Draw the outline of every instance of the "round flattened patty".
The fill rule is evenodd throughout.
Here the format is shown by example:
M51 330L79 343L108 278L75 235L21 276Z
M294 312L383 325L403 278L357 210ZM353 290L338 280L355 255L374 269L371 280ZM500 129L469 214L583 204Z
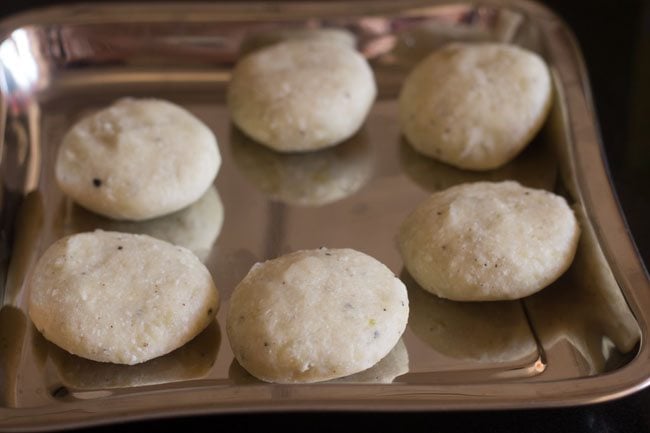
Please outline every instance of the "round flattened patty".
M200 198L215 179L221 160L215 136L210 129L185 109L164 100L122 98L109 107L82 119L72 127L64 137L59 149L55 169L56 179L62 190L81 206L111 218L123 220L143 220L171 213L187 206Z
M323 381L345 376L368 369L384 358L397 343L406 326L409 308L405 286L388 268L370 256L351 249L322 249L299 251L254 266L235 290L230 300L227 322L227 333L235 356L240 364L255 377L268 382L289 383Z
M30 281L29 314L37 329L49 340L71 353L91 360L133 365L163 355L185 344L202 331L213 320L219 305L218 293L208 270L189 250L143 235L96 231L66 237L54 243L38 261Z
M573 212L563 198L547 191L522 187L517 182L507 181L499 183L482 182L460 185L435 193L417 207L402 224L399 236L399 245L406 269L423 288L441 297L461 301L478 301L515 299L527 296L542 289L558 278L571 264L576 251L580 230Z
M257 141L277 151L284 152L302 152L320 149L340 143L353 135L362 125L376 96L376 86L373 74L366 60L356 51L342 44L311 40L296 40L279 43L255 52L243 58L234 69L228 89L228 106L234 123L246 134Z
M486 170L497 168L515 158L532 139L542 126L550 108L552 96L551 76L544 61L536 54L511 45L491 43L470 44L452 43L435 52L418 64L405 81L399 97L399 113L401 129L408 141L418 152L463 169Z

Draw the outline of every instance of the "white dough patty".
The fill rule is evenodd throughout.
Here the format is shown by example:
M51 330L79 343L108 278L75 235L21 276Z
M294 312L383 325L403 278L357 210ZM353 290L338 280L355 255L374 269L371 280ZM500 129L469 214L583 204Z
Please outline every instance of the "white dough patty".
M491 43L470 44L452 43L435 52L418 64L405 81L399 97L399 112L401 129L408 141L418 152L463 169L486 170L497 168L515 158L530 141L541 127L550 109L552 90L551 77L545 62L536 54L511 45Z
M165 354L183 345L197 335L214 319L219 303L218 293L207 269L189 250L143 235L97 231L66 237L53 244L39 260L30 281L29 314L36 327L47 339L73 354L96 361L126 364L137 364Z
M143 220L167 214L183 208L199 199L212 183L218 171L221 161L215 136L210 129L185 109L163 100L123 98L109 107L84 118L74 125L65 136L60 146L55 168L56 179L62 190L83 207L114 219Z
M563 198L547 191L525 188L514 181L497 183L483 182L459 185L434 194L418 206L402 224L399 236L399 245L406 268L416 281L425 289L441 297L461 301L477 301L515 299L527 296L542 289L558 278L570 265L574 257L580 232L577 221L571 209Z
M384 358L397 343L406 326L409 308L405 286L388 268L370 256L351 249L322 249L298 251L254 266L235 290L230 300L227 322L227 331L232 349L239 363L254 376L267 382L288 383L322 381L345 376L368 369Z
M234 69L228 91L228 105L234 123L246 134L257 141L277 151L286 152L298 152L314 150L337 144L352 136L362 126L376 95L376 86L373 74L366 60L355 50L342 44L315 40L296 40L282 42L255 52L242 59Z

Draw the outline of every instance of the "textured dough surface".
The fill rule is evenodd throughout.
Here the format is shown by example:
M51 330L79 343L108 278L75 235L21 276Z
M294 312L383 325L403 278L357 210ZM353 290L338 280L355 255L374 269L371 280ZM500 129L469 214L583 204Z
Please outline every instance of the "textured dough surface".
M72 206L66 224L66 234L71 234L99 229L110 231L143 234L189 249L203 261L209 256L215 241L221 230L224 219L224 209L223 204L215 187L211 185L201 198L186 208L164 216L144 221L117 221L102 217L86 210L79 206Z
M51 245L38 262L30 281L29 314L37 329L50 341L73 354L96 361L133 365L163 355L181 346L196 336L214 319L219 303L218 293L207 269L189 250L147 236L99 231L83 233L64 238Z
M307 153L293 154L286 154L273 151L253 141L237 130L233 130L231 137L233 159L243 174L261 190L272 198L286 203L303 206L320 206L340 200L353 194L364 186L372 174L372 154L371 147L363 130L347 141L335 147Z
M551 78L545 62L536 54L511 45L491 43L473 44L454 43L446 46L432 54L416 66L406 79L399 97L399 117L402 131L411 145L419 152L460 168L476 170L487 170L499 167L516 157L531 140L541 127L550 109L552 95Z
M58 153L55 169L57 182L63 191L83 207L111 218L123 220L143 220L171 213L189 205L201 197L215 179L221 160L215 136L210 129L185 109L163 100L122 98L107 108L84 118L74 125L64 137Z
M376 86L373 74L366 60L356 51L342 44L309 40L282 42L255 52L242 59L234 69L228 89L228 106L234 123L249 136L259 142L281 152L301 152L319 149L337 144L352 136L362 126L376 95Z
M238 286L231 297L227 320L227 333L237 361L254 376L267 382L288 383L325 381L366 370L384 358L397 343L405 328L408 317L408 299L405 286L389 269L372 257L351 249L322 249L298 251L254 266Z
M399 244L405 266L414 279L425 289L443 298L466 301L503 300L525 297L544 288L558 278L570 265L574 257L580 233L578 223L571 209L563 198L547 191L526 188L515 182L509 181L498 183L482 182L459 185L434 194L422 203L407 217L400 229Z

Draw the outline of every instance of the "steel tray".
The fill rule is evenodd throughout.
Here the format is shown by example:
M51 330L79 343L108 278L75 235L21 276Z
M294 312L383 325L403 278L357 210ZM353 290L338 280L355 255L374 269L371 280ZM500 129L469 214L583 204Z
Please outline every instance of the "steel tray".
M430 1L324 2L299 3L149 4L105 4L58 7L21 14L0 23L0 134L2 138L0 238L3 267L0 318L0 429L39 430L148 418L210 413L311 410L443 410L567 406L612 400L647 386L650 369L647 343L650 282L621 215L607 174L582 57L569 30L554 14L533 2L488 1L477 4ZM216 322L188 345L162 358L134 367L94 363L72 356L47 342L33 327L26 313L26 281L43 249L63 235L98 227L157 233L165 238L173 230L179 243L201 238L201 229L219 230L217 214L198 214L189 230L168 221L120 225L88 213L63 196L53 179L53 160L62 135L76 120L122 96L152 96L166 98L185 106L212 128L217 135L224 161L215 185L225 217L217 242L202 253L224 300ZM372 254L402 276L410 289L411 317L402 344L372 372L329 383L291 386L258 383L235 363L223 328L230 292L253 263L293 250L322 246L355 248ZM401 221L418 202L433 191L464 181L510 179L563 194L573 206L584 229L576 260L565 276L538 294L517 302L463 304L440 300L422 291L404 271L394 238ZM425 54L451 40L495 40L518 44L540 53L551 66L555 87L554 107L547 124L528 150L505 168L482 174L465 173L416 155L401 138L396 120L396 96L406 74ZM280 157L252 143L231 127L223 99L230 71L243 50L287 36L287 29L344 28L356 36L358 49L371 61L380 93L363 130L352 140L332 150L305 156Z

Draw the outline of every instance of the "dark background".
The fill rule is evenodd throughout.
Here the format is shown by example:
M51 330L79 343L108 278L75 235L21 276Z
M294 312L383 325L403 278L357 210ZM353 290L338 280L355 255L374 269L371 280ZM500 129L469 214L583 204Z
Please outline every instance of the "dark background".
M546 4L564 18L577 37L587 63L605 150L613 182L631 231L647 267L650 262L650 0L545 0ZM95 428L91 432L126 431L236 431L261 430L270 432L352 430L368 433L379 431L480 432L650 432L650 389L614 402L578 408L525 411L511 411L395 414L391 413L369 414L360 413L342 414L321 413L277 414L253 414L187 418ZM74 3L70 1L26 0L0 0L0 18L27 9L55 4Z

